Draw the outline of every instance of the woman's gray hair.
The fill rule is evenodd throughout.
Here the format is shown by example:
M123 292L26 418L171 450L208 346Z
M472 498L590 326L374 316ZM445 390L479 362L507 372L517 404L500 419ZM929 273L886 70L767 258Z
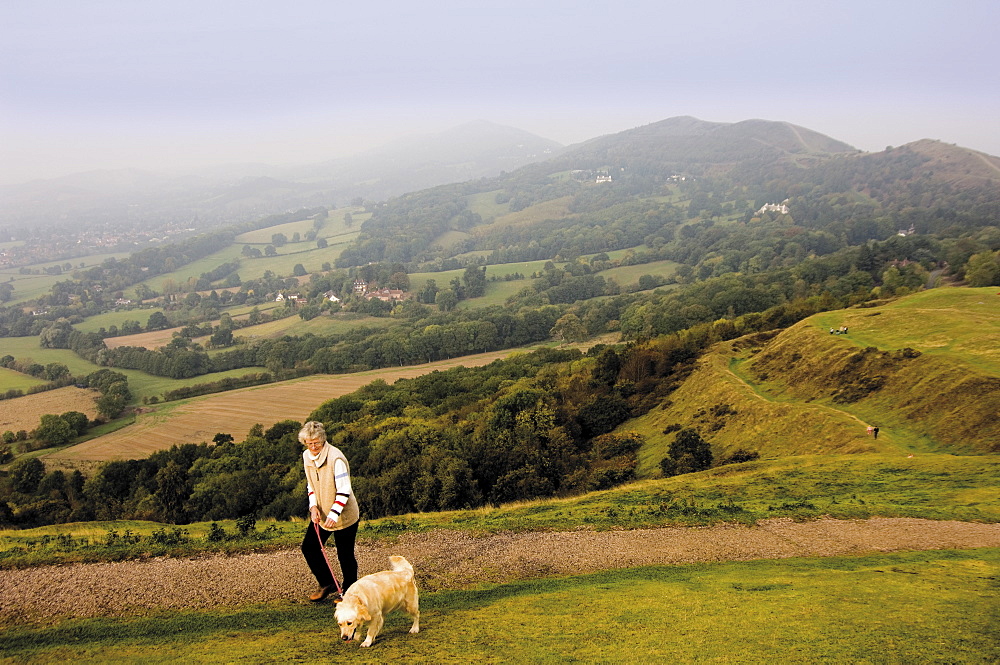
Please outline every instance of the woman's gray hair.
M309 421L304 424L299 433L298 436L299 441L304 444L308 440L320 439L326 443L326 434L324 425L318 421Z

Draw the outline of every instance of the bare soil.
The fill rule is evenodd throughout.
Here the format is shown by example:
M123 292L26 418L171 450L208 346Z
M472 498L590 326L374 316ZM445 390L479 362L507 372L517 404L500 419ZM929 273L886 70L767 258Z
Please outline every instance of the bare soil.
M647 565L820 556L858 555L879 552L987 547L1000 547L1000 525L933 520L876 518L852 521L825 519L809 522L775 519L752 526L727 525L699 528L670 528L630 530L505 533L482 536L447 530L401 535L395 542L359 543L357 551L361 575L387 568L388 555L401 554L411 561L417 573L418 585L424 591L471 588L480 585ZM0 571L0 625L52 623L68 618L138 615L154 612L229 607L277 601L303 603L316 586L297 548L270 553L55 566Z

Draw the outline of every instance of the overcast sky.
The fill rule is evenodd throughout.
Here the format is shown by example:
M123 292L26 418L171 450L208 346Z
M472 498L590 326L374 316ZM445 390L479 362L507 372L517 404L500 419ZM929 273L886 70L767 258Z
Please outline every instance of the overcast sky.
M477 119L516 127L567 144L681 115L723 123L759 118L802 125L868 151L930 137L1000 156L1000 3L996 0L937 2L854 0L820 3L803 0L673 0L598 2L591 0L286 1L222 0L7 0L0 4L0 183L13 183L93 169L129 167L162 170L235 162L304 163L347 155L401 136L436 132Z

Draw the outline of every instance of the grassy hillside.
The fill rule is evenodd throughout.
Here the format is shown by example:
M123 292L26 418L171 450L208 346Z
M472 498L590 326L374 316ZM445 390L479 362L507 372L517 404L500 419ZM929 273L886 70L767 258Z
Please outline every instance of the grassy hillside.
M648 443L640 453L640 477L655 477L678 426L695 428L712 446L717 458L741 449L758 452L764 458L814 454L872 453L917 454L933 452L976 454L1000 451L1000 377L995 340L1000 338L1000 309L989 299L997 299L996 289L950 289L927 291L877 307L842 310L815 315L775 335L759 335L720 344L702 358L688 380L663 405L621 427L645 434ZM867 434L867 425L878 425L881 432L877 441ZM829 328L847 325L848 335L830 335Z

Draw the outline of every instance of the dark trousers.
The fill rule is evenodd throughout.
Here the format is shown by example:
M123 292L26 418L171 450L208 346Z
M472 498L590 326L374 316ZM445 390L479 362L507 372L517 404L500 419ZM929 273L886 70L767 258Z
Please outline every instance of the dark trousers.
M334 531L328 531L322 528L318 529L321 537L317 538L317 529L311 521L302 540L301 550L311 571L321 588L334 585L334 578L323 552L323 546L333 534L337 557L343 577L341 584L344 591L357 580L358 566L355 554L355 542L358 529L358 521L346 528Z

